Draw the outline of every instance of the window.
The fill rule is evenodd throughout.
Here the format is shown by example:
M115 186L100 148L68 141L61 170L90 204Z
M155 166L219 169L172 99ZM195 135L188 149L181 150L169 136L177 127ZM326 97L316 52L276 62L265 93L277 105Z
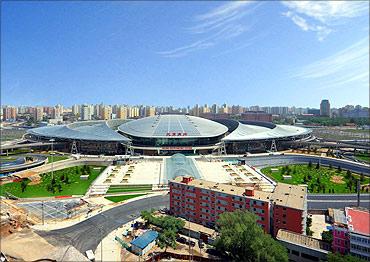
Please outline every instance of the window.
M316 257L308 254L306 254L302 252L301 255L303 258L306 258L313 261L319 261L319 258Z

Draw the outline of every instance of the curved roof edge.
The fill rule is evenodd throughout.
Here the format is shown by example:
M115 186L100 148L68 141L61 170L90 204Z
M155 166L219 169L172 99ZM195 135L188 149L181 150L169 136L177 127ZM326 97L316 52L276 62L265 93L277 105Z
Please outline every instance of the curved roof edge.
M52 138L75 140L103 141L106 142L128 142L131 140L126 137L111 129L106 120L97 120L95 121L84 121L76 122L64 125L50 126L35 128L29 130L26 132L32 135L45 137Z
M259 125L251 125L247 124L239 123L239 126L232 132L221 140L226 141L252 141L274 139L280 139L297 136L307 135L313 132L312 130L300 127L285 125L277 125L273 128L266 127Z

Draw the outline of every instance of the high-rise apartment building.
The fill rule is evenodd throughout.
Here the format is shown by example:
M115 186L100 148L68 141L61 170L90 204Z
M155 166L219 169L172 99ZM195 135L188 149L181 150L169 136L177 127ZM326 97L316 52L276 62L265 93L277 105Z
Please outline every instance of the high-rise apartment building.
M116 118L121 119L127 119L128 113L127 107L123 106L119 106L117 110Z
M42 121L43 119L43 107L41 106L39 106L35 108L34 113L34 117L35 121Z
M13 121L16 120L17 116L17 108L13 106L7 106L3 108L3 119L4 121L9 120Z
M100 114L101 112L100 118L104 120L108 120L112 118L112 108L109 106L105 106L105 105L100 108L101 110Z
M81 114L81 109L80 111L81 106L80 105L74 104L72 107L72 113L76 116Z
M155 116L155 107L147 106L145 109L145 116L149 117L150 116Z
M329 100L325 100L327 99L323 100L322 100L320 104L320 116L330 117L331 116L330 111L330 105Z
M90 120L91 120L91 110L90 106L85 104L86 105L82 105L81 110L81 120L85 121Z

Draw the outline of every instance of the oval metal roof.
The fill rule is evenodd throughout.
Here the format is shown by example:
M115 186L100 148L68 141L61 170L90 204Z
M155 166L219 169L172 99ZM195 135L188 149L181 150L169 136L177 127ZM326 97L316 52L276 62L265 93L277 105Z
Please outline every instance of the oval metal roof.
M148 117L125 123L118 127L118 130L125 134L137 137L158 138L189 138L212 137L223 135L228 131L227 127L214 121L198 117L186 115L158 115L156 116Z
M83 140L102 141L127 142L131 140L123 136L118 133L110 128L106 121L85 121L81 122L77 122L70 124L66 125L48 126L31 129L26 133L38 136L50 137L51 138L72 139Z
M300 127L285 125L277 125L273 128L270 128L261 126L239 123L239 126L231 133L224 138L223 137L223 141L239 141L258 140L273 139L277 139L287 137L303 135L311 133L312 131L308 129Z

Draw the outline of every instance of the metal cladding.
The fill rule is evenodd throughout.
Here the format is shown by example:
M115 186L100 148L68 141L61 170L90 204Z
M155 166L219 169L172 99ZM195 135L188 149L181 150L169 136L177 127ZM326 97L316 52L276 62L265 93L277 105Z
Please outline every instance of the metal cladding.
M27 132L27 134L40 137L49 138L56 138L68 140L86 140L93 141L116 142L127 142L131 140L121 135L112 129L108 126L108 121L87 121L85 122L78 122L66 125L48 126L31 129Z
M213 137L219 136L224 134L228 131L227 127L214 121L198 117L186 115L158 115L156 116L148 117L125 123L118 127L120 132L131 136L153 138L168 138L172 137L177 138L190 138Z
M191 139L201 139L212 138L215 143L222 141L226 143L270 140L276 139L297 138L305 137L311 135L311 130L297 126L279 125L263 122L254 122L230 120L226 121L214 121L198 117L186 115L158 115L135 120L127 120L89 121L77 122L65 125L48 126L30 129L26 135L47 139L55 138L59 140L79 140L103 142L114 142L127 143L137 138L170 139L182 140Z

